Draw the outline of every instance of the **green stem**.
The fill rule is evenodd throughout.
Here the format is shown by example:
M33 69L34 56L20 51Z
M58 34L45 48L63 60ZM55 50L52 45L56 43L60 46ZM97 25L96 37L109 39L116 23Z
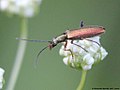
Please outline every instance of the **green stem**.
M23 59L26 47L27 42L21 41L19 41L18 47L15 59L12 70L8 83L8 85L6 89L7 90L14 90L15 85L19 74ZM27 18L22 18L21 25L20 38L27 38L28 29L27 28Z
M83 70L82 69L82 74L80 83L77 89L78 90L83 90L83 89L85 82L87 71Z

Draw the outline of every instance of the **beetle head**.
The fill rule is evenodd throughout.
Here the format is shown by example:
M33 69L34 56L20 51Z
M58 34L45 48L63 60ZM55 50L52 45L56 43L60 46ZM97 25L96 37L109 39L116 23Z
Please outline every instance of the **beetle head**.
M48 46L50 50L56 46L58 44L53 41L50 41Z

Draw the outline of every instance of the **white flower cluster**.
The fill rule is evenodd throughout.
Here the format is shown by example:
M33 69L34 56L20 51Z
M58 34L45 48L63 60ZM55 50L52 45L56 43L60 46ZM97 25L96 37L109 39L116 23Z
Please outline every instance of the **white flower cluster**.
M42 0L0 0L0 9L1 11L5 11L10 13L13 14L21 15L25 17L32 17L36 11L36 10L41 3Z
M3 85L3 75L5 71L1 68L0 69L0 89L2 89Z
M72 55L70 51L66 51L64 50L64 45L61 47L61 49L60 49L59 53L60 53L60 55L64 56L63 61L67 65L69 66L76 69L90 70L92 67L93 64L97 63L102 60L107 56L108 53L106 51L103 47L97 44L98 43L100 44L99 39L101 38L99 36L96 36L97 37L89 38L89 40L93 40L93 41L89 41L84 39L84 40L74 40L73 43L77 44L77 45L79 45L85 49L84 51L82 48L78 47L78 46L71 44L71 41L69 39L67 45L66 49L70 49L72 51ZM93 41L95 41L94 43ZM96 44L95 42L97 42ZM87 50L86 52L85 50ZM73 56L72 56L73 53ZM87 51L88 51L88 52Z

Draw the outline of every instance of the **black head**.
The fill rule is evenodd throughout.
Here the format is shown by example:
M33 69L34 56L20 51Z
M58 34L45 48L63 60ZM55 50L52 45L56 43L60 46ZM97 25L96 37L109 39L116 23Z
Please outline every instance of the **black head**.
M50 41L48 46L50 50L56 46L57 44L52 41Z

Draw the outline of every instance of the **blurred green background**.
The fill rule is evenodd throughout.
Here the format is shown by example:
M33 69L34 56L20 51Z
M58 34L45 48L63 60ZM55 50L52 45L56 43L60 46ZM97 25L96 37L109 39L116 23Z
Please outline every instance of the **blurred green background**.
M110 88L119 87L120 90L120 55L120 0L43 0L41 6L39 15L38 15L31 19L29 19L29 33L28 38L31 39L42 39L46 40L51 39L55 36L58 35L68 29L78 28L80 20L82 20L88 25L101 25L105 27L106 28L106 32L103 36L102 34L101 42L104 48L108 51L109 55L101 62L90 70L87 75L87 78L84 90L91 90L92 88L99 87L103 88L106 87ZM20 73L15 88L15 90L76 90L77 87L79 83L81 75L81 71L78 71L70 68L65 65L64 64L62 60L64 58L59 55L59 49L61 45L59 45L51 51L49 50L44 51L39 58L39 63L36 70L33 65L33 64L37 54L43 47L47 45L47 43L32 43L28 42L27 47L24 59ZM4 13L0 12L0 67L4 68L6 72L5 73L4 77L6 81L5 86L4 84L3 90L5 90L7 83L14 61L16 53L18 42L18 41L14 38L19 37L20 31L21 20L20 18L15 16L15 17L10 18Z

